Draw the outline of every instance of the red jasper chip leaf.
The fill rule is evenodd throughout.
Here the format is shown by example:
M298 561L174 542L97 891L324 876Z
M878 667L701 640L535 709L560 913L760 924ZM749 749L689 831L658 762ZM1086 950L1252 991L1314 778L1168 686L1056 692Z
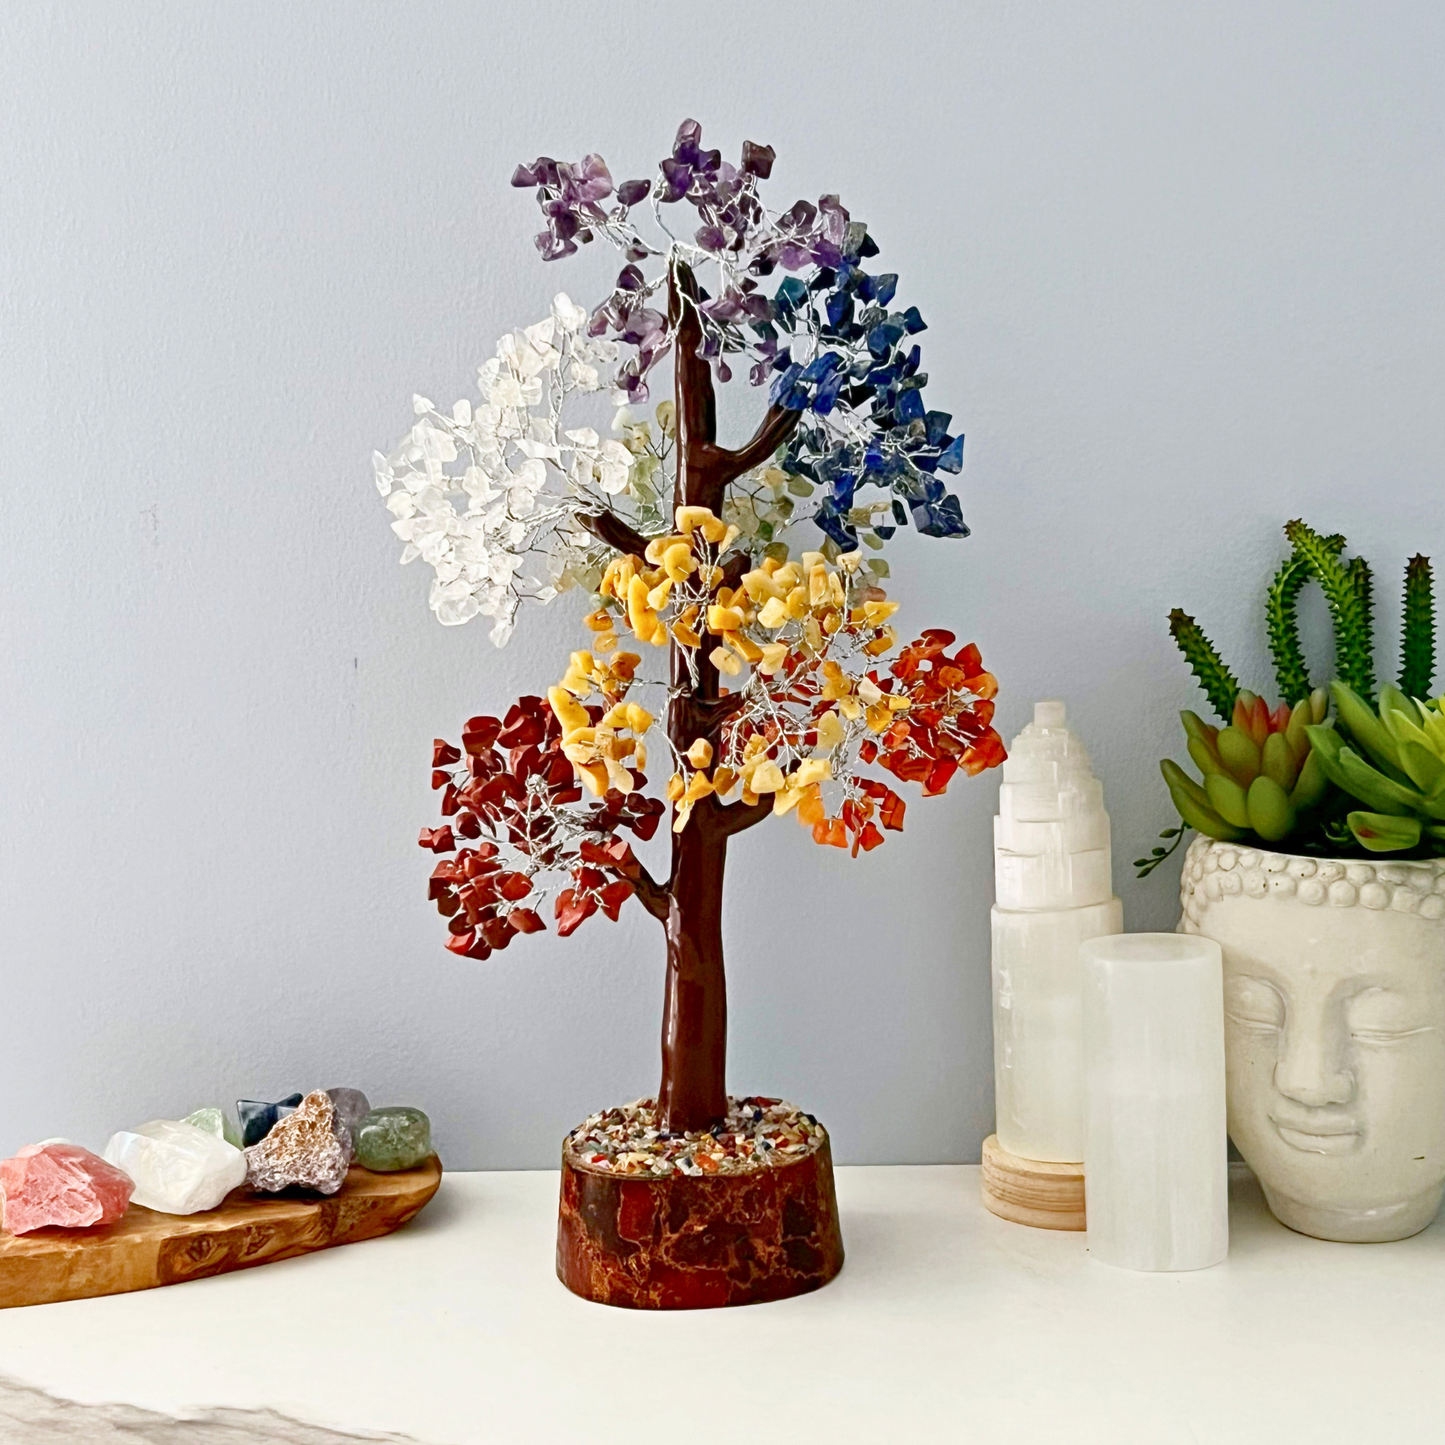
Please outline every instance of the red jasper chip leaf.
M941 795L946 792L948 785L959 766L957 758L951 757L944 757L935 762L929 771L924 784L923 793L925 797Z
M462 759L460 751L442 739L434 739L432 768L441 768L458 762Z
M449 934L445 944L446 948L456 954L466 956L475 944L476 936L474 932L468 929L463 932Z
M495 915L483 921L480 931L485 942L492 950L500 950L506 948L515 934L505 919Z
M525 697L520 699L509 711L502 728L496 740L499 745L508 750L541 744L546 738L547 729L545 719L539 714L543 704L540 698Z
M899 831L903 830L903 822L906 806L903 799L891 790L886 789L879 811L879 821L884 829Z
M470 812L462 812L457 818L455 824L456 832L465 838L472 839L479 838L481 831L481 823L477 816Z
M532 909L513 909L507 916L507 920L512 929L519 933L533 933L545 930L546 925L537 912Z
M625 879L621 879L609 884L601 890L600 899L602 908L608 918L615 922L618 918L621 906L635 891L633 884Z
M459 810L461 805L457 788L449 782L444 793L441 805L441 812L444 817L454 816Z
M451 774L445 770L437 769L432 772L431 779L431 786L433 790L439 789L448 786L451 782Z
M870 851L883 843L885 839L875 826L872 821L867 821L854 840L853 853L855 858L860 847L865 852Z
M422 829L418 840L419 846L430 849L436 853L451 852L456 846L451 826L445 825L435 830Z
M558 897L556 904L556 918L559 937L566 937L576 930L587 917L597 909L596 899L590 895L581 893L574 889L565 889Z
M462 734L462 746L468 755L479 755L487 752L491 749L502 729L502 724L499 719L489 716L476 716L467 721Z
M590 839L583 841L579 849L580 857L586 862L621 872L624 876L635 880L640 875L640 867L626 840L614 839L605 845Z
M532 890L532 881L524 874L517 872L507 872L499 875L496 880L496 888L501 897L514 903L527 896Z
M963 765L967 773L972 776L1006 761L1007 753L1001 737L994 730L990 729L964 756Z

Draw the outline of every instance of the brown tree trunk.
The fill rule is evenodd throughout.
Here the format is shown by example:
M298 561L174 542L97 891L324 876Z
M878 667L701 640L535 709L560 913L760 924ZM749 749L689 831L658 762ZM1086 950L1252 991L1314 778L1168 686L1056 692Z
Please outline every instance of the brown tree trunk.
M726 986L721 928L723 885L728 837L768 815L770 799L750 807L738 802L726 808L710 796L697 805L682 832L673 834L667 920L667 970L662 1037L662 1076L658 1094L658 1127L671 1132L706 1130L726 1116ZM677 451L675 505L703 506L721 516L727 484L768 458L792 431L801 414L771 408L751 441L736 452L717 446L715 399L709 362L697 354L703 336L695 305L699 290L691 271L679 264L669 279L669 312L673 323ZM721 755L721 732L730 710L706 639L695 655L696 683L676 642L671 647L671 676L674 692L668 715L669 738L683 754L700 737L712 743L714 758Z
M707 1129L726 1115L725 1071L727 1026L726 986L722 934L722 900L727 841L692 818L681 834L674 834L672 896L666 925L667 965L662 1038L662 1075L658 1101L658 1126L672 1132Z

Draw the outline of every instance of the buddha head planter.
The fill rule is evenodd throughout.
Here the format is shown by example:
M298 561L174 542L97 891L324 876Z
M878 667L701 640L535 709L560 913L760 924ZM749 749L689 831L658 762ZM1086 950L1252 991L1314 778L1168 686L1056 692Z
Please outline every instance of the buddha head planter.
M1376 1242L1407 1238L1432 1222L1445 1191L1445 860L1364 863L1293 856L1199 837L1190 846L1183 869L1179 931L1213 938L1223 947L1229 1135L1259 1178L1271 1211L1285 1225L1308 1235L1339 1241Z

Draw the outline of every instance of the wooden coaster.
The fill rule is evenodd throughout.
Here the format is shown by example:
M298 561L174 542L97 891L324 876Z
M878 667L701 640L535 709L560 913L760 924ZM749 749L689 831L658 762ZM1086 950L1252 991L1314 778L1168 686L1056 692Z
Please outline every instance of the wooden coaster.
M1081 1164L1027 1160L1002 1150L995 1134L984 1141L982 1148L982 1201L987 1209L1004 1219L1037 1228L1074 1231L1086 1230L1084 1178Z
M379 1174L354 1165L340 1191L330 1198L259 1195L241 1187L216 1210L185 1216L166 1215L133 1204L115 1225L86 1230L47 1228L16 1237L0 1230L0 1308L116 1294L211 1276L391 1233L414 1217L435 1194L443 1171L435 1154L415 1169Z

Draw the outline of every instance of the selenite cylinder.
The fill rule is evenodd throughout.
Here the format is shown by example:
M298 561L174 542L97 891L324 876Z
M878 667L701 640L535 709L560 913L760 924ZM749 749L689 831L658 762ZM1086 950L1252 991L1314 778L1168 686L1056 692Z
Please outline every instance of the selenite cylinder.
M1228 1251L1227 1155L1222 960L1219 944L1202 937L1159 933L1096 938L1081 945L1085 1071L1084 1158L1088 1245L1093 1258L1119 1267L1148 1271L1187 1271L1222 1262Z

